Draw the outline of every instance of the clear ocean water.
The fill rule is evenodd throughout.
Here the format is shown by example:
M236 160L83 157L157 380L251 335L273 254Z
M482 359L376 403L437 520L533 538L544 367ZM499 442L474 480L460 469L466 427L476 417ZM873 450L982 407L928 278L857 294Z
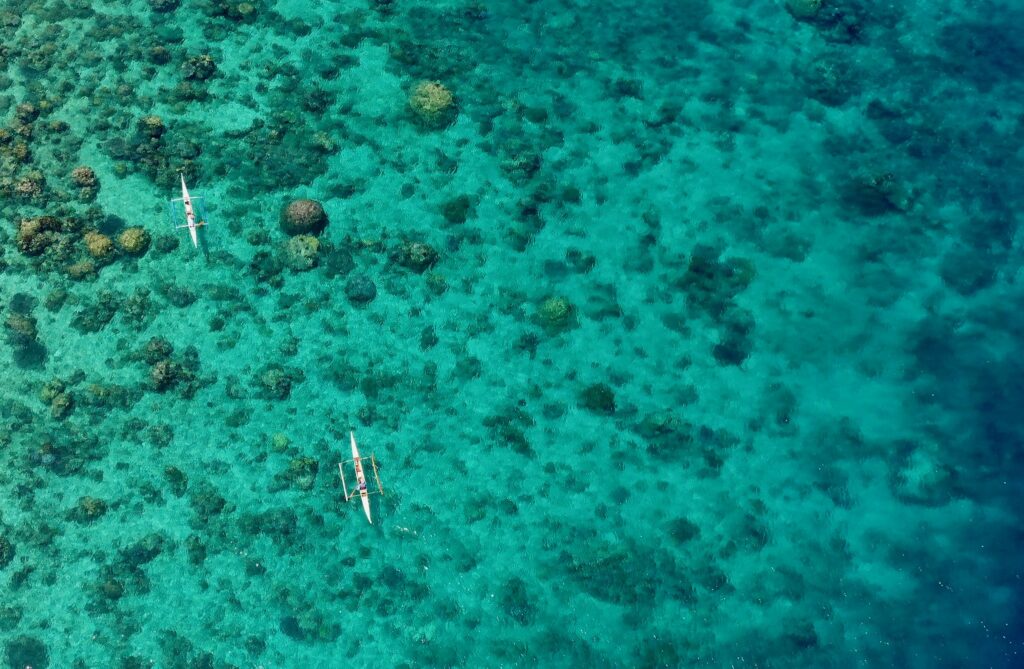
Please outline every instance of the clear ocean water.
M879 3L862 0L1 0L0 18L0 668L139 669L402 667L1010 668L1024 666L1022 247L1024 104L1024 6L1017 0ZM373 498L374 525L344 499L337 464L349 457L348 431L377 462L385 494ZM204 206L196 250L167 201L180 195L180 173Z

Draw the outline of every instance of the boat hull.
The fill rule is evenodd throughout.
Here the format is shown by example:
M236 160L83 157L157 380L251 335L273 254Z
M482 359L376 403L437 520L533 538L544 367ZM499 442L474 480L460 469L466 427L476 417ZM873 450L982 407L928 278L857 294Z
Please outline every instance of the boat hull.
M361 460L354 435L354 433L350 432L351 448L352 452L353 464L358 488L364 512L369 522L372 523L369 495L367 491L366 480Z
M195 248L198 248L198 238L196 221L196 217L190 196L187 189L183 175L180 175L181 179L182 199L185 212L186 223L191 239Z

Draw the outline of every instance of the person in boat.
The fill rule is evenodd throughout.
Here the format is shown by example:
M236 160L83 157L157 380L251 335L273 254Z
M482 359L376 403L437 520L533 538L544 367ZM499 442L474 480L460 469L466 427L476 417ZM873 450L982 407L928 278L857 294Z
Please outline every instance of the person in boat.
M359 491L363 491L367 490L367 484L364 482L358 484L358 489Z

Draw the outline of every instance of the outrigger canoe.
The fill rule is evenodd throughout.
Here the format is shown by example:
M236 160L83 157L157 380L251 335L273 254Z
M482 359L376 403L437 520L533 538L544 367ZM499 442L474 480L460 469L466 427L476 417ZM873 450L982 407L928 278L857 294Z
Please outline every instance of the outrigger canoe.
M357 491L361 500L364 512L368 520L372 525L371 509L369 495L376 493L383 494L383 489L381 485L374 455L372 453L369 459L377 486L377 491L369 491L363 466L363 458L360 456L354 434L351 430L350 437L352 460L338 465L343 487L346 502L354 498ZM356 491L349 493L344 475L344 465L348 462L352 463L356 481Z
M173 204L181 201L184 213L185 224L181 225L174 225L176 229L187 228L193 245L198 250L198 228L207 224L204 213L202 218L197 221L196 209L195 205L199 205L200 211L205 211L202 205L202 197L197 197L193 198L189 192L184 177L183 172L180 176L182 197L173 199L170 203L171 207L170 211L173 224L175 218L180 221L181 210L179 209L176 216Z

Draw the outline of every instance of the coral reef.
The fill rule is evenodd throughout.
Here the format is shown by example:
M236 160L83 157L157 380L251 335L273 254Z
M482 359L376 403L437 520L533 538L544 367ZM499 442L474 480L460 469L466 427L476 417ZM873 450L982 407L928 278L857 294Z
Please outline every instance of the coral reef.
M303 491L308 491L313 488L319 468L318 462L314 459L309 457L301 457L290 460L287 469L275 475L274 482L271 487L271 492L286 487L294 487Z
M13 349L15 362L22 368L41 368L46 364L47 350L39 338L38 321L32 314L34 303L30 297L24 294L17 294L12 298L9 310L4 319L4 328L7 341Z
M85 166L79 166L72 170L71 175L72 182L79 190L79 200L83 202L91 202L96 199L99 189L99 182L95 172L91 167Z
M573 322L575 311L568 299L562 296L553 296L544 300L537 309L537 317L539 324L548 331L554 332L562 330L570 326Z
M144 3L11 1L0 9L0 374L0 662L9 667L221 668L389 663L398 666L904 666L910 657L939 666L1004 666L1020 636L1014 537L1020 514L1006 481L1020 480L1020 370L1016 361L1020 191L1022 12L1011 3L877 4L842 0L781 0L764 9L737 2L603 3L596 13L564 0L476 3L149 0ZM378 465L388 495L372 497L373 526L342 500L336 464L349 458L349 430ZM166 220L166 200L179 194L182 174L211 215L199 250Z
M456 103L455 98L451 91L441 83L436 81L421 81L414 85L409 96L409 105L417 122L428 128L440 128L448 125L453 122L456 114Z
M822 0L786 0L786 8L795 18L802 19L809 19L815 17L821 9L822 4Z
M65 383L58 379L54 379L43 386L40 392L40 399L45 403L49 405L51 416L55 419L60 420L66 418L74 407L74 400Z
M358 305L363 305L367 304L375 299L377 295L377 287L369 276L359 274L353 276L346 282L344 291L346 296L351 303Z
M84 241L88 252L91 257L97 261L104 262L111 260L114 254L115 249L113 240L106 235L95 231L89 231L84 236Z
M37 256L45 252L52 246L62 241L61 233L64 227L60 220L52 216L42 216L33 218L22 219L18 225L17 244L19 251L27 255Z
M263 369L254 380L254 384L258 389L260 396L269 399L283 400L289 398L294 384L299 383L304 380L305 376L301 370L290 368L277 364L270 364Z
M283 208L280 218L280 226L283 232L289 235L319 235L326 227L328 223L328 218L322 204L316 200L306 199L298 199L290 202Z
M82 281L94 279L98 276L98 268L96 264L93 260L81 260L67 266L65 270L68 276L75 281Z
M118 246L124 253L134 256L142 256L148 249L151 242L151 237L144 227L134 226L124 229L118 236L117 240Z
M609 415L614 413L616 409L616 401L614 392L610 386L604 383L597 383L586 386L582 391L580 396L581 406L591 412L597 414Z
M285 243L283 253L285 266L294 271L307 271L317 266L321 247L320 241L312 235L301 234L292 237Z
M13 561L15 553L14 547L8 538L2 534L0 534L0 569L7 567Z
M217 67L212 57L208 54L199 55L199 56L190 57L181 66L183 77L187 80L197 80L204 81L209 79L215 75L217 71Z
M439 258L438 252L428 244L422 242L404 241L392 252L392 258L400 265L421 274L436 264Z
M20 669L28 668L35 669L46 669L50 666L48 651L42 642L36 638L22 635L8 642L5 651L5 659L8 667Z
M69 511L67 515L70 520L77 523L92 523L103 517L107 513L108 505L104 500L88 496L82 496L78 501L75 507Z

